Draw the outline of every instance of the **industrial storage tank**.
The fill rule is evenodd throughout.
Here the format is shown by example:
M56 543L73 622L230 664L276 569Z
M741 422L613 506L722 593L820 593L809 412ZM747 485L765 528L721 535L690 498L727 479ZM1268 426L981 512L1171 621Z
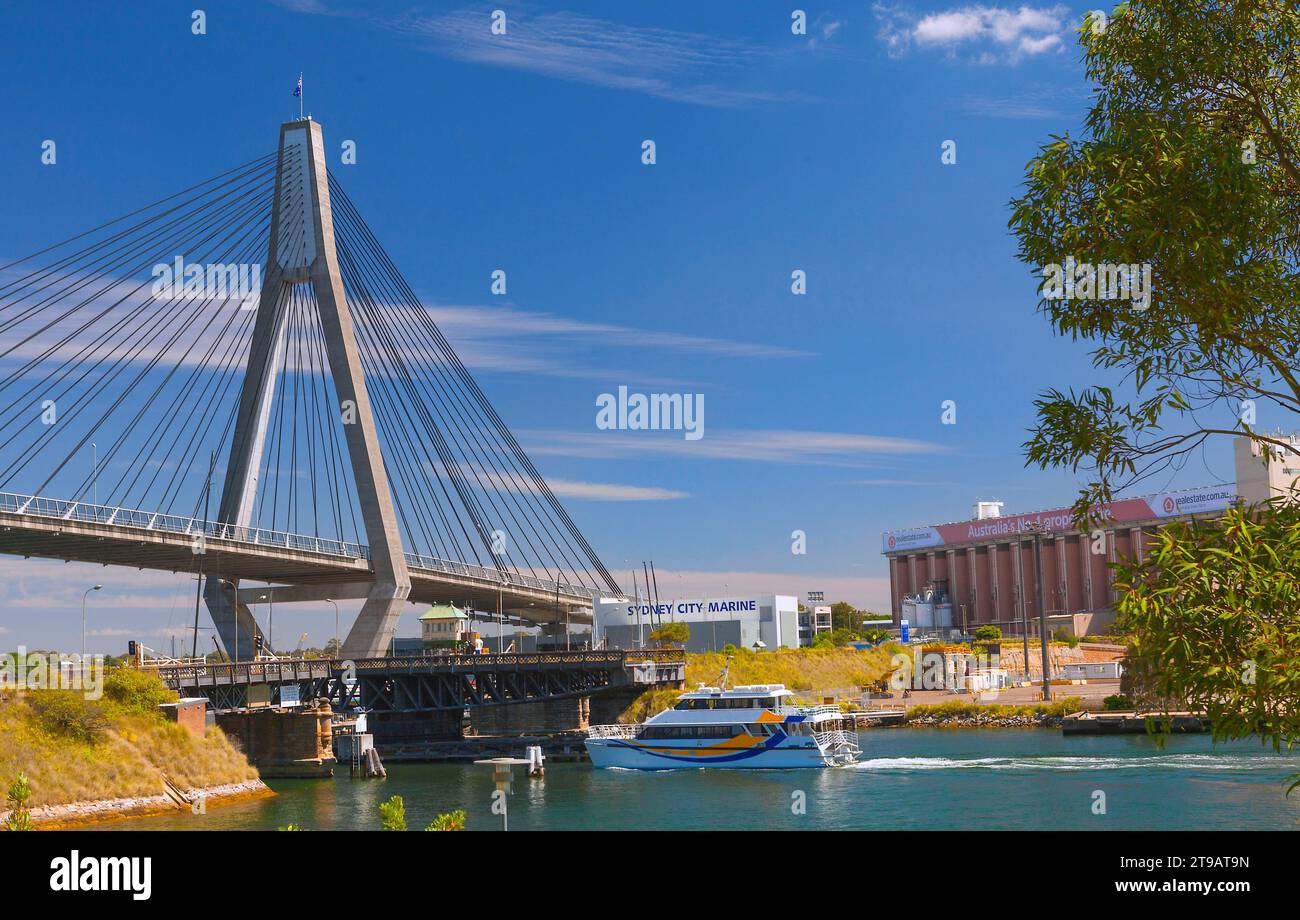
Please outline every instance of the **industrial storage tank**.
M934 605L922 594L905 596L902 602L902 618L908 621L914 629L934 629Z

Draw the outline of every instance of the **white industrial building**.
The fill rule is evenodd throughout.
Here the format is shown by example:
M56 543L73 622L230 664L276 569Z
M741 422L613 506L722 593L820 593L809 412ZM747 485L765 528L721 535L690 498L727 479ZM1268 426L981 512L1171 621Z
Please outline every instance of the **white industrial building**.
M595 647L622 648L627 649L653 646L650 633L662 623L681 622L688 624L691 633L685 648L693 652L719 650L729 644L738 648L759 649L794 648L799 646L799 617L797 600L794 596L771 595L679 600L658 603L638 602L624 598L600 598L593 604Z
M1117 660L1112 661L1070 663L1062 665L1060 675L1061 679L1074 680L1101 679L1119 679L1123 673L1123 663Z

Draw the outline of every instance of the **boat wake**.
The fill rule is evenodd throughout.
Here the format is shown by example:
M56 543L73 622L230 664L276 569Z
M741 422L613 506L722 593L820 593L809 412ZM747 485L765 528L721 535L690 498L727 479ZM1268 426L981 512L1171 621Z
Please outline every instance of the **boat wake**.
M1104 770L1138 770L1269 771L1295 769L1295 761L1289 758L1266 754L1243 755L1193 754L1155 754L1146 756L1121 757L1087 756L989 757L974 758L922 757L876 758L858 761L851 769L881 772L904 772L938 770L964 770L1068 771L1089 772Z

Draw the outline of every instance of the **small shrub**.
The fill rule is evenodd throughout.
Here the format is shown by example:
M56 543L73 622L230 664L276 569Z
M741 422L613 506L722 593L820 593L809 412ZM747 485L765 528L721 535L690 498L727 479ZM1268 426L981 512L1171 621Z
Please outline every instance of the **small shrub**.
M27 805L31 792L26 773L20 772L9 788L6 797L11 811L5 822L4 829L14 831L31 831L33 827Z
M407 831L407 825L403 800L401 796L393 795L388 802L380 803L378 807L381 815L381 829L385 831Z
M426 827L425 831L464 831L466 823L466 812L462 810L457 810L439 815Z
M1103 699L1103 709L1107 711L1130 711L1135 708L1131 699L1127 695L1119 694L1108 696Z
M45 690L32 693L27 702L37 714L43 728L52 734L64 736L85 744L93 744L99 740L111 723L102 704L97 701L84 699L78 691L64 690Z
M1002 637L1002 632L999 627L991 625L983 625L976 628L973 635L976 640L987 641L1000 640Z
M177 701L178 694L168 689L157 675L132 668L119 668L108 674L104 681L104 696L123 710L141 714L157 714L159 704Z
M1079 639L1069 628L1062 626L1053 631L1052 636L1053 640L1059 642L1066 644L1071 648L1075 648L1079 643Z

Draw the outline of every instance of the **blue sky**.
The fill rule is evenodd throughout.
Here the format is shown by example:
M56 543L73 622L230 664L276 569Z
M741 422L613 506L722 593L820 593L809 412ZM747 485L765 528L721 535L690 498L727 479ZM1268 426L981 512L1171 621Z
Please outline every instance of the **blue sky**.
M1088 99L1073 30L1088 6L806 3L807 35L791 34L791 3L370 3L366 2L204 3L207 34L191 34L191 3L38 3L0 13L0 68L6 88L0 111L0 258L18 256L274 149L279 123L297 113L291 87L303 71L306 107L325 128L327 149L355 140L357 164L331 167L610 569L655 559L662 594L817 590L879 609L887 605L887 569L879 552L881 530L966 518L975 498L1002 498L1011 512L1069 504L1076 489L1072 475L1024 469L1020 451L1039 390L1095 382L1082 346L1054 339L1035 311L1035 280L1015 258L1007 205L1039 143L1078 126ZM1 558L0 643L73 644L83 588L105 582L98 649L117 651L125 635L155 635L186 619L193 585L169 576ZM595 397L618 389L705 395L705 437L687 442L680 432L608 432L595 428ZM1182 473L1176 484L1202 484L1231 477L1226 444ZM284 629L323 643L333 617L305 609L282 613ZM58 140L58 166L41 166L40 143ZM492 270L508 271L507 296L488 292ZM490 35L491 10L506 11L506 36ZM941 425L942 401L957 402L957 424ZM790 293L793 270L807 272L807 294ZM793 530L807 532L807 554L791 553ZM957 164L941 164L943 141L956 141ZM641 164L644 139L655 140L657 163Z

